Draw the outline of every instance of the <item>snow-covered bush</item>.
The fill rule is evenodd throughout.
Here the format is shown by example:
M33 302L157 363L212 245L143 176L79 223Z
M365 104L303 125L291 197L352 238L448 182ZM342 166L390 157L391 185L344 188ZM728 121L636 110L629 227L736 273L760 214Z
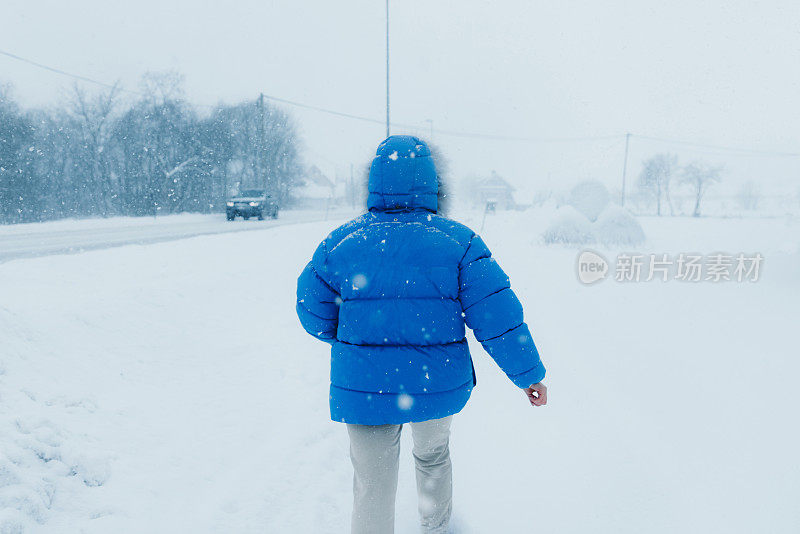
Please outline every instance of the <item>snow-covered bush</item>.
M645 234L640 224L631 213L615 204L608 204L599 216L595 222L591 222L588 218L571 206L563 206L556 211L550 223L543 234L543 241L547 244L586 245L594 243L600 243L606 246L637 246L645 242Z
M571 191L568 200L568 204L573 207L591 221L594 222L610 202L610 196L608 190L602 183L595 181L586 181L578 184Z
M623 208L614 204L610 204L600 215L597 221L593 226L597 240L605 245L613 246L614 245L635 246L643 243L645 239L644 231L639 223L632 214Z
M761 198L760 190L758 184L751 180L742 185L738 193L738 200L740 208L744 210L753 211L757 209Z
M587 217L570 206L564 206L557 211L555 217L545 231L543 235L544 242L548 244L587 244L595 242L594 233L590 222Z

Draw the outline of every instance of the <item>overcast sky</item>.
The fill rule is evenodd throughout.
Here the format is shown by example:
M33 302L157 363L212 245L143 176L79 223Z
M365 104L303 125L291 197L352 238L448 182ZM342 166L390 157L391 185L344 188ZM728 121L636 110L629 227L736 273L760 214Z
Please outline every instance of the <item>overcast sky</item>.
M428 137L432 120L434 139L449 157L455 176L500 172L527 194L539 188L564 186L592 177L616 187L621 179L624 139L544 143L468 139L437 133L436 129L539 138L590 137L633 133L773 151L800 152L800 3L796 0L757 2L748 0L595 2L391 0L392 120L419 126L415 133ZM184 74L187 98L198 105L257 98L258 92L377 119L385 118L385 14L382 0L300 1L238 0L234 2L147 0L112 2L105 0L2 0L0 7L0 49L74 73L136 89L142 72L174 68ZM384 126L294 109L311 163L316 163L328 174L349 172L349 165L363 166L385 134ZM701 158L726 164L733 178L800 184L800 158L731 155L633 138L630 173L638 175L641 159L658 151L672 150L684 161ZM16 99L26 106L50 105L61 99L71 80L0 55L0 81L13 83Z

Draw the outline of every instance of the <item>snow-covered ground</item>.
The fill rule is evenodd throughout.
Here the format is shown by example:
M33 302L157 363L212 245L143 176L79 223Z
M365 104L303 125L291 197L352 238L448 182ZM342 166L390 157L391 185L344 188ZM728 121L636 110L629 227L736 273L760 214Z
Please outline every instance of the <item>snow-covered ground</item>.
M337 222L332 220L247 232L12 261L0 266L0 532L212 532L339 533L348 531L351 477L346 430L327 418L328 347L303 333L294 314L294 281L317 244ZM483 235L518 290L548 371L549 405L535 410L473 342L478 385L467 408L455 418L452 445L455 474L455 524L460 534L530 531L569 533L750 532L791 533L800 531L800 444L795 386L800 367L797 351L800 221L788 219L641 219L648 240L639 252L760 252L765 258L758 283L620 283L610 280L584 287L575 278L576 249L543 246L540 238L550 215L543 211L489 215ZM416 510L409 436L405 434L398 502L398 533L415 532ZM461 219L477 229L481 216L468 213Z
M191 214L169 215L155 218L143 217L118 217L103 219L69 219L50 222L10 225L0 225L0 262L14 259L55 254L74 253L132 244L147 244L204 235L262 229L305 221L322 220L326 215L318 211L302 210L281 211L279 220L258 221L254 219L247 221L239 219L234 222L226 221L224 214Z

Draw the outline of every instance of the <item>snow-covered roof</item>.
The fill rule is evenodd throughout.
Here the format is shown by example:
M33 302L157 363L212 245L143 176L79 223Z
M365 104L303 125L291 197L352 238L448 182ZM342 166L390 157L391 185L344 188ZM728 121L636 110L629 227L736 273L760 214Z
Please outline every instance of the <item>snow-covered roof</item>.
M477 183L477 188L484 190L489 189L499 189L513 191L516 189L512 185L493 171L490 177L486 178L482 180Z
M334 183L325 175L322 172L318 167L312 165L308 170L304 177L306 184L314 184L320 186L325 186L330 188L334 188Z

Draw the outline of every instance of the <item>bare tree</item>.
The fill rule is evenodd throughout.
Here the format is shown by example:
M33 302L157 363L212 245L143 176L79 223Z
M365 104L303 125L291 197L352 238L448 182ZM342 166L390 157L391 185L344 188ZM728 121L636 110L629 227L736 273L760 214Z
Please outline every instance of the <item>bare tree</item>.
M80 135L77 158L79 170L78 179L83 183L76 188L80 199L90 213L107 215L112 211L111 200L113 187L109 144L112 133L114 115L120 90L119 84L115 84L112 88L105 92L90 96L77 84L73 87L73 91L69 104L68 112L75 129Z
M693 187L695 191L695 204L693 212L694 217L700 216L700 203L707 190L712 184L720 181L722 171L722 167L712 167L701 163L695 162L684 167L680 181Z
M665 153L666 154L658 154L645 161L639 177L639 185L640 189L649 193L655 197L657 205L657 214L661 216L662 197L665 199L670 209L670 214L674 216L674 210L670 195L670 185L672 177L674 176L678 167L678 159L677 155Z
M265 189L275 196L282 205L289 196L289 191L299 183L302 178L303 170L300 153L301 145L293 119L287 112L266 102L254 101L219 109L214 118L226 134L226 148L228 152L229 163L224 172L230 176L229 185L238 184L239 188Z
M258 108L252 101L232 106L220 105L211 115L200 115L183 97L180 74L172 72L146 74L142 81L143 97L123 107L118 86L102 92L88 92L76 86L57 109L27 111L20 109L12 99L8 88L0 84L0 223L13 223L70 216L140 215L189 211L204 212L220 210L232 183L255 188L267 188L283 201L302 176L302 145L290 113L265 103Z
M145 73L142 77L140 82L141 92L145 94L145 97L151 105L159 106L171 101L182 101L184 98L184 93L183 86L185 77L177 71L166 70L168 71L150 71Z
M258 167L265 181L266 189L274 193L281 204L285 203L290 188L297 182L302 169L298 164L299 160L298 154L299 142L297 134L297 129L291 117L284 111L273 106L265 105L262 108L262 116L256 118L262 125L262 131L256 144L258 152L256 157L260 164Z
M0 86L0 223L11 222L22 222L33 219L31 212L31 206L36 204L36 187L29 173L29 159L31 154L35 154L35 143L33 125L12 99L10 86Z

